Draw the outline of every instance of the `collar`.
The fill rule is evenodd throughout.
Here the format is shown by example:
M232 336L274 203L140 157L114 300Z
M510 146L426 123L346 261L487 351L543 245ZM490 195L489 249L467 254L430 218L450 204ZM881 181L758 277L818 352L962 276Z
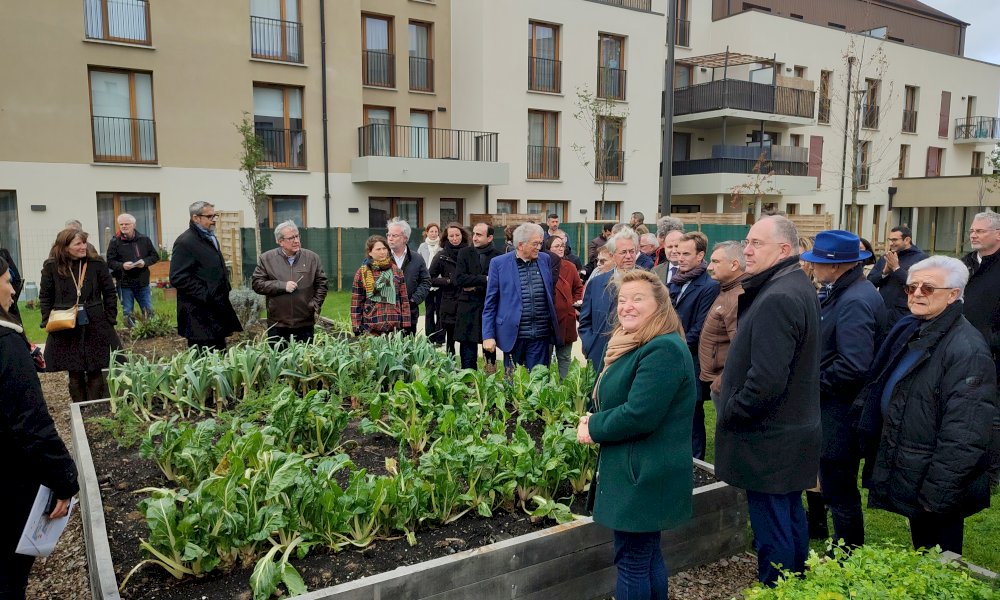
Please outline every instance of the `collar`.
M197 231L204 236L215 237L214 232L204 228L193 221L191 221L191 225Z
M780 261L771 267L760 273L748 277L744 280L743 285L745 291L750 291L764 286L770 279L785 275L793 270L793 268L799 268L799 259L798 255L793 255Z
M720 284L720 291L723 292L729 291L737 287L742 285L743 282L748 276L744 273L739 276L733 280L725 284Z
M15 323L8 321L4 319L0 319L0 327L4 327L12 330L18 333L23 333L23 327Z
M862 278L863 274L863 266L861 263L857 263L854 267L845 272L834 282L828 285L831 295L838 293Z
M964 304L963 300L956 300L942 311L937 317L926 321L921 321L915 338L910 340L912 349L924 349L934 347L948 331L952 329L958 319L963 317Z

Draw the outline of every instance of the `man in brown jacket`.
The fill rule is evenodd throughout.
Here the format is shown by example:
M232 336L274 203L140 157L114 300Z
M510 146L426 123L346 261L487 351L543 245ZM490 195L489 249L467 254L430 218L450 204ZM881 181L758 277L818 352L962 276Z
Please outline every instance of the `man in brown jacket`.
M709 273L720 285L720 291L704 321L698 347L700 367L700 380L710 384L710 395L718 411L718 400L723 370L731 341L736 333L738 297L744 292L741 283L745 273L745 259L740 242L728 241L716 244L707 267Z
M311 342L314 332L315 316L320 310L327 294L327 279L317 254L301 247L300 233L294 222L289 220L278 225L275 229L275 238L279 247L262 253L259 257L252 278L252 289L266 298L269 333L271 337L287 340L294 339L304 342Z

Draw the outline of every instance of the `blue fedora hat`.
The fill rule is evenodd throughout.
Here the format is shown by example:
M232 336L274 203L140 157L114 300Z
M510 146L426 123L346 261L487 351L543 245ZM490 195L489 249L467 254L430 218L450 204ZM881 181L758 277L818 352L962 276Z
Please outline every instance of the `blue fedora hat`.
M816 263L846 263L862 261L872 256L871 252L860 250L860 240L858 236L851 232L843 230L831 230L821 232L816 236L813 249L801 254L800 259L807 262Z

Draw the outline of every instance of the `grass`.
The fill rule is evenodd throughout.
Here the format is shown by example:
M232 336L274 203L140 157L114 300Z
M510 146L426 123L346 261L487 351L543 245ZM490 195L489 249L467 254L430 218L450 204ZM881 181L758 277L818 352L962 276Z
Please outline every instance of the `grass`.
M992 507L966 519L963 550L965 559L975 564L995 572L1000 571L1000 547L996 542L1000 537L1000 492L992 497ZM911 544L908 520L901 515L867 507L867 490L862 489L862 504L864 513L866 542L877 543L894 542L906 546ZM714 435L716 416L711 403L705 405L707 438L706 460L714 464ZM826 542L821 540L811 540L811 548L819 552L826 551ZM833 529L831 521L829 525L832 534Z

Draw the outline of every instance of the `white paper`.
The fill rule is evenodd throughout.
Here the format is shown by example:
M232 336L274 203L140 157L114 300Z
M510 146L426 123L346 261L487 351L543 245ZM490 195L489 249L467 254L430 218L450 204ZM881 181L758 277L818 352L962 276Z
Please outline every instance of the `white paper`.
M22 555L46 557L51 554L60 536L68 523L69 518L76 503L75 498L71 501L67 515L58 519L49 519L44 511L53 493L47 486L41 485L37 494L15 552Z

